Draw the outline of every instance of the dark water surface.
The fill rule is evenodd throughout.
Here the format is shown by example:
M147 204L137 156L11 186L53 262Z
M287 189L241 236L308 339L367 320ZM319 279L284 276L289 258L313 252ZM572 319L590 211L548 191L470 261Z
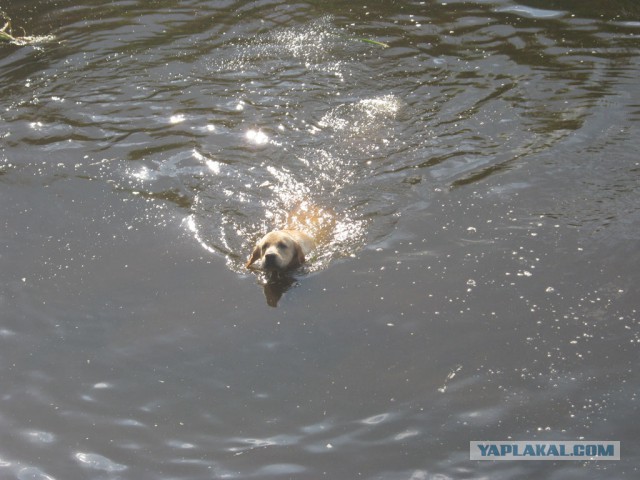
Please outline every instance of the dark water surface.
M640 246L640 6L636 1L310 2L28 0L0 2L0 8L30 36L54 35L23 46L0 45L0 478L25 480L270 478L315 479L632 479L640 474L639 370ZM277 308L267 305L262 279L241 266L257 236L280 223L301 199L323 207L336 215L331 237L296 280L280 288ZM619 440L621 462L469 462L470 440Z

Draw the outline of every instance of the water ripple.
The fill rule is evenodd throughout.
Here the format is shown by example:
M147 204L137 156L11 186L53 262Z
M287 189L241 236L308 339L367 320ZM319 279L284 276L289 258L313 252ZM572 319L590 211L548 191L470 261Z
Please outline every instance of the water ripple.
M117 463L104 456L98 454L78 452L75 457L79 463L88 468L95 470L110 472L120 472L126 470L126 466Z

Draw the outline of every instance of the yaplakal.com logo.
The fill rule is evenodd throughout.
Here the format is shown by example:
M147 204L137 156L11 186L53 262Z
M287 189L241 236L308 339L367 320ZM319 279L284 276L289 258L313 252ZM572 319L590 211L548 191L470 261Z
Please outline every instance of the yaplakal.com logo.
M620 441L470 441L470 460L582 460L620 460Z

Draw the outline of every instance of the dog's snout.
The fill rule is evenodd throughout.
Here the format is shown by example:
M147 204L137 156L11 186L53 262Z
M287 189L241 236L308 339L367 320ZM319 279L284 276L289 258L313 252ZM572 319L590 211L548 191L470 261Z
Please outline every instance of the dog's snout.
M269 253L264 256L264 266L267 267L275 267L276 263L277 255L273 253Z

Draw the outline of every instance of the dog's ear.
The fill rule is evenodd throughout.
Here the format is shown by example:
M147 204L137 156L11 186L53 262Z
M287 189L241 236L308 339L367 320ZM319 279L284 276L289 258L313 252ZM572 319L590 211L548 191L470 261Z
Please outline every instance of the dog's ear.
M246 264L245 267L248 268L260 258L261 254L261 250L259 246L256 246L253 251Z
M304 264L306 260L303 252L301 246L297 243L295 243L294 247L295 251L295 255L291 266L292 268L296 268L299 267Z

